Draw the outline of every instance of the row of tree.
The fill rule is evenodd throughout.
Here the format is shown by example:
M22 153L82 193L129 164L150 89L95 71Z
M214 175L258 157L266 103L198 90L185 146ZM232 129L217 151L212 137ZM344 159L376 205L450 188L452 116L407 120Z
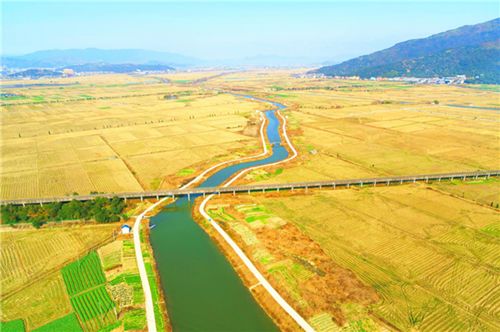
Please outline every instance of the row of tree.
M37 228L49 221L76 220L94 220L101 223L120 221L126 203L121 199L117 197L111 199L98 197L93 200L84 202L75 200L63 203L58 202L45 204L43 206L37 205L30 205L22 206L10 205L2 206L1 211L2 222L6 224L31 223Z

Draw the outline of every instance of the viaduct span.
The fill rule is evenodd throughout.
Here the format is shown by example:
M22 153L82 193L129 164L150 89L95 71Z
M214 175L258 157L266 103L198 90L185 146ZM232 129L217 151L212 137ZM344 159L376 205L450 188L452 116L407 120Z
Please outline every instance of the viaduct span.
M86 201L101 197L108 198L117 197L125 199L140 199L151 198L188 196L188 198L213 194L230 194L286 190L324 188L331 188L333 189L342 187L359 186L396 185L408 183L451 180L456 179L462 180L484 178L496 177L500 175L500 170L490 170L486 171L464 172L402 176L337 180L273 184L263 184L239 186L219 187L209 187L178 189L161 190L155 191L131 192L100 194L67 196L40 198L32 198L8 200L1 200L0 204L5 205L10 204L14 205L41 204L55 202L68 202L72 200Z

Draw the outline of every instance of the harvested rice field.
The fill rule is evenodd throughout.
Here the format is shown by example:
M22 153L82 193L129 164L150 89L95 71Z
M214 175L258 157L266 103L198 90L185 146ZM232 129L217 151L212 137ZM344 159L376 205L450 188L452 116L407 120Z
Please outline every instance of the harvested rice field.
M470 199L464 199L443 190L444 183L383 187L371 187L303 192L242 195L237 197L215 198L208 208L210 213L239 243L271 281L319 331L335 330L338 326L351 327L360 326L367 331L375 331L381 328L425 331L466 330L497 331L500 327L500 306L498 292L500 262L498 258L500 214L498 209L481 203L483 196L473 199L476 184L448 184L460 187ZM341 273L347 279L340 285L325 283L325 277ZM483 185L483 191L498 196L498 187L487 180ZM351 277L344 271L351 271L355 274Z
M186 181L191 176L177 174L186 168L192 168L197 172L207 163L234 157L239 153L252 153L258 144L255 130L247 130L257 125L258 119L255 111L264 108L261 103L226 94L200 88L195 85L171 84L167 78L125 75L96 75L47 81L48 86L21 87L9 88L9 92L27 97L2 103L2 132L0 174L0 196L4 199L69 195L75 193L140 191L149 189L170 188ZM203 78L217 73L203 73L193 77Z

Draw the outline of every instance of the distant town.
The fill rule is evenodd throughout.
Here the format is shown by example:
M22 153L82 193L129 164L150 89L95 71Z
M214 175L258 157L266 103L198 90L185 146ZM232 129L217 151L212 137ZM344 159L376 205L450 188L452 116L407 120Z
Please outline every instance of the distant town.
M382 81L398 81L417 84L443 84L456 85L465 84L467 79L466 75L457 75L450 77L378 77L362 78L359 76L332 76L331 78L337 79L352 80L359 80ZM303 74L297 74L293 75L295 78L320 79L328 78L329 77L321 73L307 73Z

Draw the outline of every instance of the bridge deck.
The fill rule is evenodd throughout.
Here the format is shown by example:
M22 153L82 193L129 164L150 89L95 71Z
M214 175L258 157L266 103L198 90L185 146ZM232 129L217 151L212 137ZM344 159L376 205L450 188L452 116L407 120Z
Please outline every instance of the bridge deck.
M35 204L40 204L54 202L67 202L73 200L86 201L101 197L108 198L117 197L127 199L131 199L158 198L168 196L176 197L183 196L189 196L214 194L231 193L235 194L239 193L272 190L287 190L330 187L334 188L338 187L342 187L370 185L390 185L426 181L436 181L458 179L469 179L473 178L499 176L500 170L490 170L488 171L464 172L402 176L383 177L321 181L289 183L277 184L262 184L241 186L174 189L153 191L110 193L104 194L82 195L39 198L33 198L6 200L1 200L0 204L5 205L10 204L14 205Z

